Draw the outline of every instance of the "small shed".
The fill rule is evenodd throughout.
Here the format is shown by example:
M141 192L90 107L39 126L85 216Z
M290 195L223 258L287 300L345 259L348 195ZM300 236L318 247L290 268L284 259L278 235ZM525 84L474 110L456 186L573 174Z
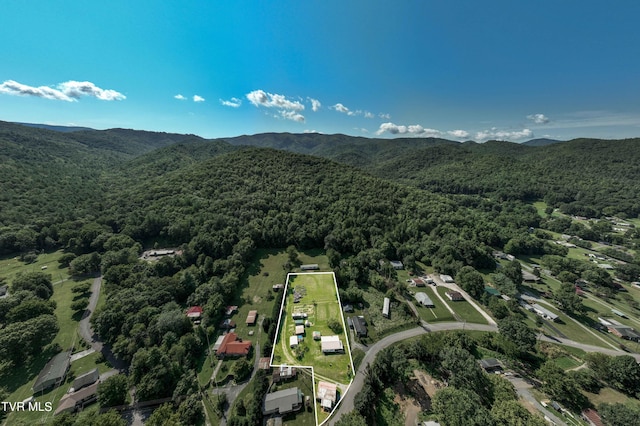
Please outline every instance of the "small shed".
M256 310L250 310L247 316L246 323L246 324L251 326L254 325L255 325L257 319L258 311Z
M290 336L290 347L293 348L297 347L299 342L298 339L298 337L294 335L295 336Z
M389 318L390 314L390 299L386 297L385 296L383 304L383 308L382 313L385 318Z
M299 325L295 326L295 334L297 335L301 335L305 334L305 329L304 325Z
M320 269L318 264L305 264L300 266L300 269L304 271L313 270L318 270Z
M402 270L404 267L403 263L401 261L397 261L397 260L395 261L390 261L390 265L396 270Z
M320 340L321 338L321 332L319 331L313 331L312 335L314 340Z
M501 363L495 358L485 358L480 361L480 364L483 369L487 372L503 371L503 367Z

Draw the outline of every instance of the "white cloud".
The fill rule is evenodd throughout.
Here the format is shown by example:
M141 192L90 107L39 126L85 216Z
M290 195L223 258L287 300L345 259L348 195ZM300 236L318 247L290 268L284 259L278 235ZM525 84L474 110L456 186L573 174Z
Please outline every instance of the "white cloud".
M517 140L526 138L530 138L534 136L533 132L529 129L516 130L516 131L499 130L495 127L488 130L480 131L476 133L476 141L484 141L492 139L499 140Z
M533 121L536 124L545 124L549 122L550 121L548 117L547 118L544 114L538 113L536 114L532 114L527 116L526 118Z
M126 99L126 96L114 90L108 89L102 89L87 81L83 82L74 81L70 81L58 84L56 88L46 86L34 87L22 84L12 80L8 80L0 84L0 93L12 95L41 97L46 99L59 100L70 102L76 101L83 96L88 96L107 101L120 100Z
M316 130L312 130L306 129L308 130L304 130L303 133L308 134L318 134L321 133Z
M352 116L356 114L356 113L352 111L341 103L338 103L334 105L329 108L332 109L341 113L348 114L346 115Z
M364 113L364 117L367 118L374 118L374 114L368 111L365 111Z
M414 136L433 137L437 137L441 135L441 132L435 129L425 128L420 125L397 125L391 122L387 122L380 125L379 129L375 132L378 136L384 133L389 133L394 135L401 134L408 134Z
M469 136L469 132L468 132L464 130L455 130L451 131L446 132L451 136L458 138L466 138Z
M174 96L175 99L180 100L186 100L186 97L181 94L178 94Z
M101 100L109 101L126 99L126 96L114 90L108 89L102 89L94 85L94 83L86 81L82 82L74 81L69 81L58 85L58 88L66 95L72 98L77 99L83 96L91 96Z
M300 102L287 99L284 95L267 93L262 90L255 90L246 95L247 99L256 107L278 108L288 110L301 111L305 109L304 105Z
M391 118L390 114L386 113L379 113L378 117L384 119L389 120Z
M312 111L316 112L321 108L321 104L319 100L311 98L308 98L312 105Z
M237 108L241 106L242 102L240 99L234 97L229 100L226 100L220 99L220 102L222 105L234 108Z
M193 97L193 101L196 102L204 102L205 100L206 99L198 95L194 95Z
M303 115L296 111L292 110L280 110L279 112L281 117L290 120L298 122L305 122L305 118Z

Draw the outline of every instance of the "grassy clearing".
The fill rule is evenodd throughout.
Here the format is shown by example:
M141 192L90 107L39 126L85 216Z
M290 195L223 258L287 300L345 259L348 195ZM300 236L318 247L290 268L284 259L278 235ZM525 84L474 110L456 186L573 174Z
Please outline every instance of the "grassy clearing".
M19 256L6 256L0 258L0 278L6 278L10 283L18 273L35 272L43 272L51 275L53 284L54 283L70 279L67 267L60 267L58 261L63 253L62 249L57 251L47 252L38 255L37 259L34 263L26 264L19 260Z
M629 397L624 394L613 389L608 387L604 387L606 388L602 388L598 394L591 393L583 391L582 392L596 408L600 404L605 403L612 404L617 403L632 404L640 407L640 402Z
M422 320L429 322L448 322L456 320L451 313L442 303L438 297L436 296L432 287L426 287L422 288L416 288L415 292L425 292L433 302L435 306L432 308L428 308L423 306L415 300L413 301Z
M537 201L532 204L533 206L536 210L538 214L538 215L544 218L550 216L546 214L545 209L547 208L547 204L545 202L541 201ZM553 216L553 215L554 214L550 215Z
M356 309L355 314L364 316L368 325L368 338L364 341L369 343L377 341L385 336L398 331L415 326L415 321L408 305L403 301L398 301L391 297L390 313L390 317L386 318L382 315L382 311L385 294L373 288L367 288L363 296L365 300L364 309Z
M316 374L329 378L340 383L348 383L352 374L351 360L346 341L347 335L342 318L342 312L335 286L333 274L299 274L289 276L288 290L279 331L274 348L273 364L277 365L283 363L295 365L313 366ZM322 336L338 335L344 346L345 354L322 354L320 341L313 340L312 335L313 331L319 331ZM307 320L311 323L311 327L305 327L305 334L303 339L295 350L289 347L289 338L295 335L295 323L292 317L293 312L304 312L308 315ZM338 319L344 329L340 333L336 333L327 326L330 319ZM304 289L305 294L298 303L294 303L293 288Z
M556 365L564 370L569 370L579 366L583 364L582 363L568 356L564 356L553 359L553 361Z
M298 257L302 265L303 264L318 264L321 271L332 271L332 268L330 267L328 258L325 254L325 251L321 249L312 249L298 254L300 255ZM281 263L285 263L287 259L286 253L282 252L284 255L284 261ZM302 272L299 268L294 272Z
M456 313L459 316L464 320L471 323L487 324L486 320L467 300L463 301L449 302L447 297L445 294L449 289L445 287L437 287L438 293L446 300L449 305Z
M208 422L207 424L215 425L216 424L220 424L221 420L210 399L210 395L207 394L203 399L203 402Z

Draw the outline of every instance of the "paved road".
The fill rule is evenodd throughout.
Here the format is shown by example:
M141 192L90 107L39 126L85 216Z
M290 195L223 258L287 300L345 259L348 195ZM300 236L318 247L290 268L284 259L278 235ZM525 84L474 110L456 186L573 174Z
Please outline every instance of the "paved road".
M364 381L364 372L368 364L372 362L379 351L397 342L431 332L448 330L461 329L487 331L497 331L497 327L492 325L463 323L453 322L455 323L442 323L430 324L424 327L418 327L393 334L384 338L368 348L366 353L347 392L343 396L338 407L329 421L329 425L335 424L342 414L346 414L354 409L354 401L355 395L361 391Z
M88 305L79 324L78 332L83 339L90 344L93 349L97 352L101 352L112 367L120 371L126 371L128 367L125 362L115 357L111 350L110 346L103 343L98 335L94 331L90 323L91 317L96 308L100 293L102 281L102 276L98 276L94 280L91 287L91 294Z
M356 375L350 387L341 400L338 407L329 421L328 425L333 425L340 419L341 415L353 411L355 395L361 391L364 383L364 372L368 364L372 362L377 354L383 349L395 343L430 332L453 330L459 329L498 332L497 326L490 324L480 324L453 322L430 324L397 333L386 337L370 346L356 373ZM629 354L620 350L607 349L600 347L578 343L568 339L552 338L545 336L541 336L540 340L567 345L568 346L579 348L588 352L598 352L616 356L623 355L629 355L634 356L640 363L640 354ZM540 404L534 405L543 408ZM557 424L565 424L562 421Z
M529 390L532 386L525 381L521 378L516 377L512 376L506 376L513 385L518 395L522 398L528 402L540 412L549 418L558 425L566 425L566 423L555 415L552 411L548 410L538 402Z

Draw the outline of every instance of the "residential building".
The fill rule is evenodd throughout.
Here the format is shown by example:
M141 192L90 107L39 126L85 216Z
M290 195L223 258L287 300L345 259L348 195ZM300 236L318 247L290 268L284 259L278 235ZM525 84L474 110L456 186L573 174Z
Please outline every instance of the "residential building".
M64 380L69 369L71 352L69 351L61 352L50 359L41 371L32 387L34 394L45 390L51 387L59 386Z
M285 414L297 411L301 409L303 405L303 396L301 391L296 387L267 394L265 397L263 407L263 415L278 414Z
M444 283L454 283L454 280L450 275L442 274L441 273L440 278Z
M355 316L350 318L353 325L353 328L355 332L358 337L366 337L368 333L366 322L364 318L364 317L359 316Z
M433 302L427 294L423 292L417 292L414 297L421 304L426 307L435 307L434 303Z
M400 270L404 269L404 266L402 262L400 261L389 261L390 265L396 270Z
M75 392L85 387L93 384L99 380L100 374L97 368L77 377L73 382L69 392Z
M216 353L219 358L245 356L249 354L252 344L250 341L243 341L239 339L236 333L230 332L224 336L219 348L217 349Z
M294 379L297 375L297 370L293 367L285 365L281 365L280 367L274 369L272 377L274 383L278 383L282 381L286 381L290 379Z
M501 363L497 359L493 358L485 358L487 359L482 359L480 362L481 367L487 372L503 371L503 367Z
M456 291L448 291L444 294L452 301L463 301L465 300L463 296L460 292Z
M300 269L304 271L314 270L318 270L320 269L318 264L305 264L300 266Z
M535 313L540 316L548 320L555 321L553 322L558 321L559 317L554 313L547 309L536 303L536 304L531 305Z
M331 411L335 405L337 401L338 397L337 386L335 383L331 383L320 381L318 384L318 390L316 396L317 399L320 403L324 411Z
M76 392L63 395L59 402L54 415L57 415L61 413L68 412L72 413L76 411L81 410L87 405L97 401L97 395L98 383L94 383L94 384L84 388Z
M344 351L343 343L342 343L337 335L331 336L321 336L321 349L324 354L333 353L343 353Z

